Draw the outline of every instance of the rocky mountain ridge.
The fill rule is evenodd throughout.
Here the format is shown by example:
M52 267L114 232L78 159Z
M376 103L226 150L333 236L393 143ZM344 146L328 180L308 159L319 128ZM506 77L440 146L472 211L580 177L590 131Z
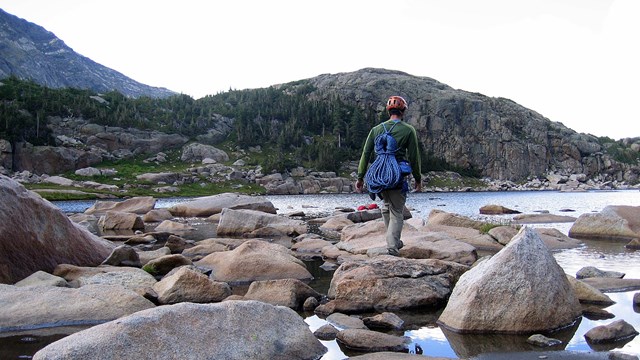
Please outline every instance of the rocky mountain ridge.
M596 136L578 133L559 122L553 122L536 112L507 99L490 97L480 94L454 89L431 78L414 76L402 72L382 69L369 68L349 73L325 74L307 80L306 84L311 84L317 89L309 95L319 99L327 99L337 95L344 101L377 108L383 112L384 99L391 94L403 95L410 104L405 119L415 127L428 155L464 169L472 168L478 170L481 175L495 179L518 181L555 172L564 175L585 174L590 178L637 182L640 171L638 164L626 164L615 160L603 147ZM627 140L627 145L639 143L638 138ZM636 153L640 147L636 146Z
M30 79L39 84L52 88L60 88L67 87L92 90L98 92L118 91L127 96L132 97L148 96L153 97L167 97L177 94L165 88L153 87L138 82L114 70L97 63L90 59L75 52L52 33L42 27L12 15L0 9L0 79L13 75L22 79Z

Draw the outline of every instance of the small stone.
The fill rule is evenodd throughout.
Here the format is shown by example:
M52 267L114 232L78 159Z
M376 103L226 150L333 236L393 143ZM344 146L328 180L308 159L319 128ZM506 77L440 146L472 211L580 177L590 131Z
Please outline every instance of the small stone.
M314 334L318 339L328 341L335 340L339 330L334 327L334 326L330 324L326 324L314 331Z
M364 324L369 328L390 329L400 329L404 326L404 321L400 317L395 314L389 312L385 312L371 317L367 317L363 319Z
M618 320L611 323L612 324L598 326L588 331L584 336L587 342L595 344L606 343L611 343L629 339L638 335L638 332L628 323L623 320Z
M624 246L628 249L635 250L640 250L640 239L636 238L632 240L626 245Z
M342 329L367 329L367 328L362 320L354 316L350 316L345 314L339 313L334 313L329 316L326 319L328 322Z
M312 311L319 305L319 301L314 297L308 297L303 304L303 310L306 311Z
M548 347L562 344L562 341L553 338L549 338L540 334L533 334L535 335L531 335L527 340L527 343L540 347Z
M626 275L623 273L612 271L605 271L592 266L588 266L580 269L576 274L576 279L583 279L596 277L615 278L622 278Z

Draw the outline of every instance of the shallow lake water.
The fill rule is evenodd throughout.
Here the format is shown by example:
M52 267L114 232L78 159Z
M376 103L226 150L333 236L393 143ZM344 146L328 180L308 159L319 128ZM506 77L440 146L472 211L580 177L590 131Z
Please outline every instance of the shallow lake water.
M526 213L546 212L553 214L578 217L583 213L597 212L609 205L623 205L640 206L640 190L621 191L560 192L542 191L512 192L424 193L409 193L407 204L414 217L427 218L431 210L437 209L479 219L506 222L512 215L484 216L479 214L479 207L490 204L497 204ZM411 352L419 345L424 355L456 358L469 357L488 352L541 351L525 343L526 337L509 335L461 335L440 329L435 323L442 309L420 312L416 311L397 313L404 320L407 330L395 334L408 336L412 339ZM596 241L585 240L584 245L578 248L553 252L554 256L566 273L574 276L579 269L585 266L594 266L600 269L623 272L626 278L640 279L640 251L625 250L625 242L600 240ZM605 309L616 316L606 320L591 320L584 317L573 327L546 335L563 340L563 345L551 349L591 352L609 350L640 355L640 336L624 344L617 343L618 348L605 347L591 348L585 341L584 334L593 327L622 319L631 324L636 330L640 330L640 309L633 307L632 299L637 290L606 294L617 303ZM308 216L316 217L330 214L338 207L355 208L373 201L365 194L327 194L318 195L266 196L278 209L278 213L283 214L302 211ZM29 358L34 351L59 337L53 328L42 335L31 336L39 332L16 334L0 334L0 359ZM333 273L320 269L320 262L309 262L308 267L316 278L311 285L325 294ZM329 350L322 360L342 359L356 354L343 349L334 341L322 341ZM92 201L55 202L64 212L81 212L92 205ZM302 314L312 331L323 325L327 322L313 314ZM156 207L162 208L190 200L183 198L158 199ZM554 227L567 234L572 223L533 225L534 226Z

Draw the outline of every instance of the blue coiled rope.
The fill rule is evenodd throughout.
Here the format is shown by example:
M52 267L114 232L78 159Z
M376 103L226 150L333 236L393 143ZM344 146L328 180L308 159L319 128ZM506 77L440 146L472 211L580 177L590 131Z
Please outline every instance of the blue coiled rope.
M384 123L382 125L385 132L377 136L374 142L375 145L374 150L376 155L375 159L367 171L364 178L367 188L370 193L377 194L387 189L397 188L400 184L403 178L399 165L394 154L398 151L398 146L397 142L390 133L398 122L395 122L388 131Z

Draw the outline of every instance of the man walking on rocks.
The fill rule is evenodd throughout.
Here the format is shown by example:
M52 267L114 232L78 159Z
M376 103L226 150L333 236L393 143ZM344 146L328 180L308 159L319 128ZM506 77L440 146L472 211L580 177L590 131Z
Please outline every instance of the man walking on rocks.
M404 246L400 239L402 230L404 217L403 212L407 198L408 186L406 178L409 174L413 175L415 182L415 192L421 192L421 162L418 142L415 128L402 120L405 112L408 108L406 100L399 96L391 96L387 102L386 108L390 116L388 120L372 128L369 133L363 149L358 168L358 178L355 185L357 192L362 192L367 177L367 188L374 199L376 193L383 201L382 214L386 229L386 238L388 253L395 256L399 256L399 249ZM381 188L373 190L374 176L367 172L370 160L375 146L376 156L383 156L389 153L380 151L380 135L390 134L395 140L391 154L395 154L395 159L399 165L393 165L400 170L400 181L395 184L390 184ZM385 141L390 144L394 141ZM384 171L388 168L383 165ZM390 165L388 169L394 169Z

